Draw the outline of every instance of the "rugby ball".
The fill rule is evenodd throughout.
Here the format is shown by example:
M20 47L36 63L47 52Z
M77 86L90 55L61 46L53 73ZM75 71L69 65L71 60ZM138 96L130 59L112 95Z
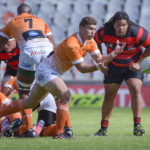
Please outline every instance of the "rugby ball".
M150 57L147 57L142 61L141 66L141 71L146 74L150 74Z

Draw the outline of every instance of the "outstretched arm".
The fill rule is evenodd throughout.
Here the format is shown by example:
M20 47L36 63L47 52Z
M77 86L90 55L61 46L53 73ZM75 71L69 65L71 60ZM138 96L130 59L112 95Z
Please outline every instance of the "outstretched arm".
M113 52L109 54L104 56L103 54L101 61L100 59L99 61L104 63L107 64L111 61L119 54L122 52L123 52L124 48L125 48L126 44L127 43L123 42L120 43L118 39L116 42L116 46Z

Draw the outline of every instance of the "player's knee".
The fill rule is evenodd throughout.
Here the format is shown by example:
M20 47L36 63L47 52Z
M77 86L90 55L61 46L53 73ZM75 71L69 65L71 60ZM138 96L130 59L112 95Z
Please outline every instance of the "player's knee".
M70 103L70 102L72 98L70 91L69 90L67 91L61 96L60 101L60 102L64 104L69 103Z

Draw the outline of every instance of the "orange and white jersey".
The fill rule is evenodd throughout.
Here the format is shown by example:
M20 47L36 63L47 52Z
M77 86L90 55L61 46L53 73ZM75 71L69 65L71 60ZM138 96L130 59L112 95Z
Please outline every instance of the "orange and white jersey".
M31 14L26 13L22 13L22 14L17 16L8 23L4 28L0 34L2 36L7 37L11 36L15 38L17 40L17 44L18 42L20 49L22 46L40 46L41 41L42 42L44 42L48 40L50 42L46 37L45 39L45 35L50 35L52 34L51 31L44 21L42 19ZM37 38L31 38L33 37L37 37ZM33 41L31 42L30 42L31 39ZM38 38L39 37L40 40L38 40ZM29 38L30 40L28 40ZM29 32L30 31L32 32ZM31 44L32 42L32 45Z
M79 34L80 33L75 33L69 37L56 47L54 52L53 55L52 55L44 60L44 63L51 66L61 74L62 74L71 68L72 66L81 62L84 61L83 57L87 55L86 54L87 52L93 55L100 53L100 52L97 47L96 42L95 43L94 39L88 40L84 43L83 43L81 38Z
M8 87L12 90L10 91L18 90L16 80L17 82L17 78L15 77L14 76L11 80L7 81L4 85L4 87Z

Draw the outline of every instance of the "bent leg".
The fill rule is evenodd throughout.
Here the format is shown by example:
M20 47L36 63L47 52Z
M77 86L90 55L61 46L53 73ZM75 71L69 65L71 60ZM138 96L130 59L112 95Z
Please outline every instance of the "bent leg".
M131 96L131 105L133 114L134 128L133 135L138 136L143 136L145 132L141 127L141 121L142 105L142 99L141 90L142 84L142 80L135 78L131 78L126 81L126 82L128 86Z
M61 78L58 77L49 82L44 86L45 89L51 93L53 94L51 95L58 97L60 100L60 102L57 107L56 124L56 135L58 135L62 133L63 133L66 120L67 120L67 117L69 113L69 106L71 99L71 95L67 87L64 82Z

